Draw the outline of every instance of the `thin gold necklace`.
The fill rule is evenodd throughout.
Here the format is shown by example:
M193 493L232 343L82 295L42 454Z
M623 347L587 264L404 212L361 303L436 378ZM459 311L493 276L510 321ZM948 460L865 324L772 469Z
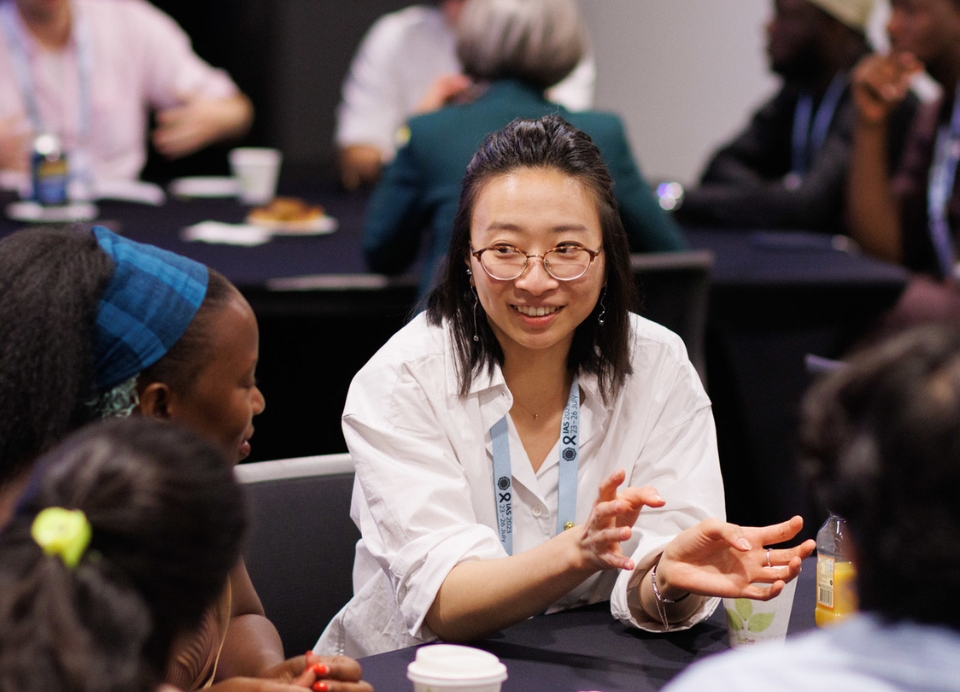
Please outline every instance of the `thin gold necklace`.
M536 422L539 418L539 414L545 406L540 407L540 411L536 412L533 411L522 403L515 397L513 402L530 415L531 415ZM565 387L562 384L557 393L562 393ZM555 398L557 395L556 393L549 398L551 399Z

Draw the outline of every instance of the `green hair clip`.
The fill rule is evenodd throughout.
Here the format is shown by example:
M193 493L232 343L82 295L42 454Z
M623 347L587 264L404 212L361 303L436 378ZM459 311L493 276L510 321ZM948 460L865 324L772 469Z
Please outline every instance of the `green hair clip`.
M74 569L83 556L92 538L92 528L84 513L80 510L69 510L58 507L48 507L40 512L34 519L31 529L31 536L48 556L58 555L66 567Z

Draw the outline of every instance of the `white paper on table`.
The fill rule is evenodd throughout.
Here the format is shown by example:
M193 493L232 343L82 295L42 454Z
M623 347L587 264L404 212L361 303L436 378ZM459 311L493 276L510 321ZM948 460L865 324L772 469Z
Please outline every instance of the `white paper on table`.
M155 184L136 180L98 180L93 185L93 199L105 199L134 202L158 206L162 205L166 199L166 195L162 188Z
M252 247L266 243L273 237L269 229L243 224L232 224L214 221L204 221L182 229L181 235L185 241L197 241L211 243L229 244Z

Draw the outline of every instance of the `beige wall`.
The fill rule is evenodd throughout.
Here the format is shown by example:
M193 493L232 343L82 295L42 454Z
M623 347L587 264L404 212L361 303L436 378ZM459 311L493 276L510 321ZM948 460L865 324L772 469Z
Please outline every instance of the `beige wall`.
M648 180L671 179L687 182L695 181L710 151L744 126L753 110L776 90L778 81L767 72L764 27L770 13L772 0L579 0L594 42L598 70L597 108L618 112L625 121L635 153ZM881 39L885 7L881 7L870 31L872 37Z

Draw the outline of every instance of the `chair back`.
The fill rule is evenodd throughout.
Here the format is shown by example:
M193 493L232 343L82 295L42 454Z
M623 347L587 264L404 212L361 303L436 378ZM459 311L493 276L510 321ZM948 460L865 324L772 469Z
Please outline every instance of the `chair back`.
M329 621L352 596L352 570L356 543L361 535L349 516L355 467L348 453L319 456L241 464L235 470L238 480L245 485L251 510L251 532L245 554L246 566L268 617L278 629L288 658L312 648Z
M702 381L706 384L706 368L704 348L710 281L710 273L714 259L713 253L706 250L640 254L631 254L631 265L641 300L640 315L664 326L678 334L685 343L690 359L700 375Z

